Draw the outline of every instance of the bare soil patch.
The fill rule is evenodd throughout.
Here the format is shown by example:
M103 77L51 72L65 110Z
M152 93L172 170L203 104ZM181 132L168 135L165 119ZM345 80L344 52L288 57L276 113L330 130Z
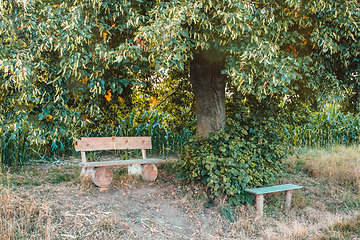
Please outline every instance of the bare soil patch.
M175 176L165 172L160 165L158 179L154 182L146 182L140 178L134 178L127 175L126 168L114 168L114 179L109 191L101 192L90 182L81 182L78 178L81 169L77 166L78 158L65 161L59 161L55 164L45 164L31 165L24 168L23 173L27 176L10 174L7 185L15 192L23 198L44 203L50 207L51 229L47 230L51 239L200 239L204 237L208 239L223 239L218 235L219 227L216 223L222 218L215 207L206 207L207 197L205 193L197 194L200 190L193 186L183 186Z

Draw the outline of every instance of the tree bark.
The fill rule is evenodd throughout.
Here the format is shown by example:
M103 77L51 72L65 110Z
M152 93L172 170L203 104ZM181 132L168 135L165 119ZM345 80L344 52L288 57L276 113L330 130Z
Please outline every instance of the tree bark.
M224 53L214 49L203 50L196 54L194 54L190 67L190 77L195 98L196 105L197 127L197 131L200 136L205 137L209 136L209 132L216 132L224 128L226 123L225 96L226 75L225 75L220 72L224 69L225 63L225 58Z

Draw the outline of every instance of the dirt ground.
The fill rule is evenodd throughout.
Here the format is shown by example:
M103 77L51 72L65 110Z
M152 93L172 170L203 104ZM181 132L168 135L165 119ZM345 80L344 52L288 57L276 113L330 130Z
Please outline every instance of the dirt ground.
M164 171L160 165L158 179L154 182L145 182L139 177L133 178L126 173L126 168L113 168L114 178L109 190L101 192L91 182L82 182L77 178L80 168L76 166L79 159L73 159L72 161L62 162L55 164L42 164L33 166L28 174L34 175L34 171L39 174L37 181L42 183L38 186L28 185L20 186L17 190L23 198L30 198L47 206L51 217L51 225L50 230L52 239L222 239L233 236L222 236L226 227L230 227L231 221L224 219L219 212L217 207L207 204L208 199L205 193L197 190L196 186L186 187L174 176ZM61 177L64 173L74 179L70 182ZM228 224L218 224L224 221Z
M225 199L219 198L214 202L210 202L205 190L199 186L186 184L176 177L169 164L158 165L159 176L155 182L145 182L139 177L135 178L128 176L126 168L113 168L114 178L108 191L100 192L90 181L79 181L81 168L77 166L80 159L72 158L50 163L34 164L25 167L17 173L9 173L0 178L1 202L0 210L9 216L3 226L0 220L0 231L6 231L11 239L19 239L15 236L22 236L21 239L161 239L272 239L276 240L291 239L360 239L360 220L359 197L336 185L319 184L317 180L302 173L283 179L278 183L292 183L304 186L302 190L294 191L291 212L284 210L284 194L265 195L264 218L257 215L254 206L246 206L232 207L226 204ZM333 199L328 196L339 196Z
M48 198L46 200L51 202L52 214L54 216L53 223L53 228L54 237L73 239L100 239L103 237L107 239L188 239L197 238L203 227L203 223L195 221L193 221L191 214L187 214L185 210L178 205L183 199L177 199L173 196L177 189L169 186L165 188L155 184L144 184L141 186L133 186L129 185L123 188L112 188L107 192L99 192L95 190L90 192L81 190L78 186L70 186L65 184L61 186L44 186L34 189L31 193ZM206 209L203 214L203 218L209 220L218 216L210 209ZM209 239L213 234L209 232Z

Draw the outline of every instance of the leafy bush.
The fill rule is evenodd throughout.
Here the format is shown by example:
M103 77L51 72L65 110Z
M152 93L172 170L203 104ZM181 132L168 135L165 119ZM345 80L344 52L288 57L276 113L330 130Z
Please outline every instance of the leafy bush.
M250 201L249 195L244 194L245 187L254 187L263 185L271 182L282 175L283 168L282 159L287 153L285 146L282 143L282 139L276 130L277 122L267 119L257 118L256 116L248 117L244 117L242 113L238 113L233 117L228 118L226 129L212 135L207 138L199 138L195 137L189 140L182 157L177 164L178 172L183 179L197 182L201 182L207 186L211 197L215 197L221 194L225 194L228 198L230 204L238 205Z

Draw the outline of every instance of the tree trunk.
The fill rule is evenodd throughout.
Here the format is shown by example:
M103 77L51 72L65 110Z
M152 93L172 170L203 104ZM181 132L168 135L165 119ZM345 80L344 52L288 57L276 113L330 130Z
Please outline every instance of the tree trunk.
M197 131L200 136L205 137L209 136L209 132L216 132L224 128L226 123L225 100L225 93L226 75L220 73L225 67L225 54L213 49L209 50L204 50L197 54L194 54L190 67L190 76L196 103Z

